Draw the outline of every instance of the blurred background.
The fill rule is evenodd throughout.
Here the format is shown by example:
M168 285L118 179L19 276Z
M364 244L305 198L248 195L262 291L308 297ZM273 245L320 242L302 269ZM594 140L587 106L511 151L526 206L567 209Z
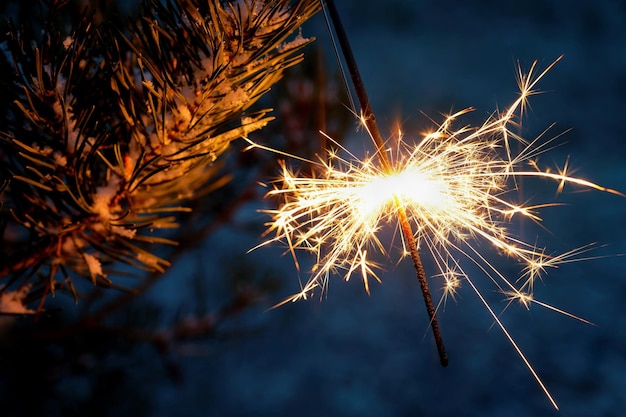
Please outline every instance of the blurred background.
M410 261L386 261L381 284L373 284L368 296L358 279L344 284L339 278L331 281L328 296L269 309L299 289L293 261L277 246L247 251L261 242L267 216L257 210L272 207L255 183L277 174L272 155L233 152L230 157L238 178L215 199L202 238L176 255L172 269L136 299L113 297L92 303L68 304L32 329L32 317L4 321L0 373L0 406L10 415L39 415L254 416L572 416L622 416L626 407L626 314L622 307L626 298L626 199L600 192L582 192L569 186L557 197L555 184L524 183L525 198L561 202L565 205L541 211L546 231L521 224L520 236L539 244L559 253L595 242L594 259L553 269L536 288L535 297L595 323L591 326L533 305L530 310L514 304L501 317L561 407L561 412L554 411L538 385L468 285L438 316L451 361L447 368L440 367L422 299ZM471 106L477 109L464 120L475 125L517 97L516 68L528 69L535 59L541 69L565 55L539 85L544 94L535 96L521 128L524 136L532 139L553 123L552 133L562 145L542 157L543 166L561 166L568 158L575 175L626 192L626 144L623 126L626 103L626 7L622 1L532 1L510 3L495 1L378 1L336 0L383 134L392 134L399 122L407 137L426 131L446 113ZM276 109L277 121L264 134L291 151L313 153L322 145L316 131L321 126L359 153L370 146L350 114L321 13L304 26L303 35L318 37L305 51L306 61L290 73L265 102ZM498 312L507 305L478 271L474 279ZM497 265L512 276L519 270L516 264ZM424 256L426 271L435 274L434 265ZM27 392L28 402L16 398ZM81 331L71 331L78 320ZM436 300L442 291L433 287Z

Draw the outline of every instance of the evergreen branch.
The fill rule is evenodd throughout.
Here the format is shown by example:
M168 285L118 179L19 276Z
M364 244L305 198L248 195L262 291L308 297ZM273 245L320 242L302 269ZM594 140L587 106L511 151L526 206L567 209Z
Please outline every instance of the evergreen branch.
M120 262L139 270L163 272L170 263L154 253L160 246L176 244L181 213L190 212L193 201L226 184L232 175L218 175L220 163L216 163L236 139L266 126L272 118L266 110L249 110L282 76L283 70L300 62L303 56L295 54L310 41L298 35L294 41L285 40L320 7L315 0L222 3L218 0L145 0L143 7L144 16L121 27L108 24L95 25L93 15L83 14L68 36L59 22L60 10L50 9L41 31L17 29L11 25L1 41L6 41L7 62L1 62L3 73L11 74L0 124L0 155L2 180L12 180L4 192L2 221L3 245L8 248L7 235L20 236L4 256L5 266L0 269L0 279L7 276L10 283L26 269L32 269L33 293L43 296L65 288L76 298L79 294L72 281L79 276L96 286L117 287L101 266ZM28 254L28 248L39 248L37 254ZM160 229L173 230L165 237Z

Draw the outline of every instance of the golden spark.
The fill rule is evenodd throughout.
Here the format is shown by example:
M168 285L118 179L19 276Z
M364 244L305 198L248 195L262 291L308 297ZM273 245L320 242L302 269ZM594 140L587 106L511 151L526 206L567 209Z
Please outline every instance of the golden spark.
M283 200L278 209L265 211L272 216L267 232L275 234L260 246L275 242L285 243L299 271L298 253L303 251L314 255L315 263L299 292L280 304L306 298L317 288L326 292L330 276L340 274L346 281L356 274L362 280L368 293L370 279L380 280L376 272L381 268L372 260L374 253L388 254L388 249L379 237L380 230L390 224L403 232L399 214L409 220L417 247L429 253L438 269L437 277L443 279L443 296L437 308L449 297L454 297L463 281L468 283L492 316L495 323L503 332L555 408L556 402L496 313L464 270L460 260L465 258L478 267L510 301L517 300L527 307L533 303L586 322L582 319L533 298L533 285L546 269L583 259L579 256L591 248L587 246L559 255L549 255L544 248L522 240L509 230L512 218L519 215L540 223L538 210L551 204L526 206L515 201L521 177L537 177L555 181L560 192L566 183L625 196L617 191L568 175L566 165L556 172L540 169L536 162L537 157L551 149L553 139L543 140L544 134L529 142L514 133L529 97L536 93L535 86L558 60L542 71L537 73L536 61L525 75L520 71L518 77L520 96L503 112L495 113L480 126L452 128L456 121L471 108L448 116L438 128L412 143L400 136L395 146L376 150L387 155L359 158L335 142L336 148L317 161L308 161L315 166L315 175L302 176L281 162L282 177L268 195ZM522 275L513 281L501 273L488 258L487 252L479 248L485 241L500 253L522 264ZM406 236L400 256L407 256ZM251 147L266 148L250 141Z

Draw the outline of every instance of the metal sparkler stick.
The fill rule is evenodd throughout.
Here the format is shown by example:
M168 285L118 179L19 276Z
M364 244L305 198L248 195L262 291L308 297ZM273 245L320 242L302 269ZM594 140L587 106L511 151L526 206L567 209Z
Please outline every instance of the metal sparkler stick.
M326 7L324 7L324 0L321 0L324 13L327 20L329 15L339 43L354 88L361 108L361 117L376 147L376 151L384 171L390 171L391 163L385 149L385 144L379 129L362 79L345 30L334 2L334 0L326 0ZM432 298L426 274L420 258L414 235L405 210L397 198L395 203L402 232L410 253L423 296L431 327L436 344L440 360L441 366L447 366L448 358L436 315L436 310Z

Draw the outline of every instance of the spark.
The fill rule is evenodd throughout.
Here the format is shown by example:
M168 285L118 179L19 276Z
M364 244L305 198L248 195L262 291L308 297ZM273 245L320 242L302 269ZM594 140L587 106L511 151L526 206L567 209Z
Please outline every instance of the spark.
M283 201L279 208L265 211L272 217L262 246L277 242L285 244L300 274L300 252L312 254L315 263L299 291L280 304L307 298L316 290L325 295L331 276L339 275L346 281L358 275L369 294L371 278L380 281L377 274L381 267L373 259L377 253L389 256L392 248L379 238L381 230L390 225L402 236L401 217L406 215L418 248L430 254L438 270L434 277L443 279L443 294L437 309L449 298L454 298L463 282L467 282L480 299L555 408L557 404L497 314L480 292L461 264L464 258L475 264L509 301L517 300L528 308L532 303L588 323L583 319L535 299L533 295L534 283L550 268L584 259L579 256L591 249L591 244L559 255L551 255L542 247L519 238L510 230L512 219L520 216L538 223L542 220L537 212L542 208L560 205L555 203L528 205L518 203L518 185L523 177L535 177L555 181L559 193L568 184L624 196L619 192L570 175L569 160L555 172L540 169L537 158L552 149L554 138L545 140L545 133L528 142L515 133L530 96L537 94L536 85L560 58L539 73L535 62L526 73L518 72L519 96L508 108L489 117L482 125L455 127L458 120L473 109L467 109L448 115L435 131L425 133L413 143L399 134L394 146L377 147L376 155L360 158L327 136L335 148L326 150L326 154L313 161L313 174L306 176L289 168L286 162L281 162L282 175L267 196ZM491 252L484 249L486 242L504 256L521 264L522 273L518 279L507 278L489 259ZM247 140L251 146L276 152L290 158L294 157ZM407 256L406 236L398 257ZM366 121L361 117L360 122L367 129Z
M461 267L456 261L452 267L446 259L456 259L454 253L462 252L461 247L481 239L525 265L525 282L518 288L487 263L487 269L503 281L503 287L519 292L532 288L534 282L546 268L569 262L588 247L553 256L546 254L544 249L515 237L507 227L515 216L522 216L539 223L538 209L559 205L554 203L525 206L515 202L517 187L515 180L524 177L537 177L557 181L559 193L567 183L621 195L619 192L567 174L567 164L556 173L540 169L535 160L538 154L545 152L552 139L542 143L526 141L511 131L516 122L515 113L524 109L537 83L555 63L533 78L534 64L528 74L521 76L521 95L503 114L493 116L480 126L474 128L467 126L453 131L453 122L472 109L467 109L449 115L436 131L427 133L413 145L401 136L395 148L385 148L391 167L384 167L375 156L359 158L327 136L337 149L328 150L324 158L309 162L316 166L316 175L304 176L290 169L285 162L281 162L282 175L278 186L269 192L268 196L282 198L280 209L266 211L273 217L267 232L276 234L263 245L277 241L285 242L298 265L296 252L302 250L313 253L317 261L314 272L295 299L301 298L316 287L326 290L329 276L339 274L348 281L355 272L363 272L360 277L366 285L378 267L367 259L372 250L387 255L387 249L377 236L384 225L396 222L398 205L405 211L415 230L415 238L420 248L427 247L437 264L442 278L458 276ZM521 143L524 147L515 154L513 142ZM250 141L252 147L264 147Z

